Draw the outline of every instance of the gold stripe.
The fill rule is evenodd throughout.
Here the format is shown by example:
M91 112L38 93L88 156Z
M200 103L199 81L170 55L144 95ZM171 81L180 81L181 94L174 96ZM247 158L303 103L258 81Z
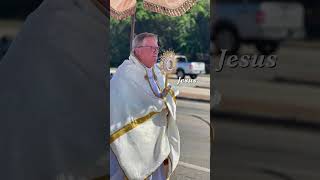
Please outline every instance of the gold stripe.
M147 76L148 79L149 80L147 80L151 90L156 97L160 98L161 97L157 97L159 96L153 91L152 86L150 82L148 77Z
M176 95L175 97L174 92L171 88L169 91L169 92L171 96L172 96L175 103L176 105Z
M151 90L156 97L160 98L154 91L152 88L152 86L150 82L148 77L147 76L147 81L149 85ZM158 88L159 88L159 87L158 86Z
M167 87L168 83L168 74L166 72L165 77L165 85L163 86Z
M174 101L175 105L176 103L176 97L173 90L171 89L170 88L169 93L172 97ZM165 80L165 88L167 85L167 78L168 78L166 73Z
M161 89L158 82L158 79L155 73L154 68L152 68L153 73L156 84L157 85L159 90L160 90L161 93L164 89Z
M157 77L154 70L154 67L152 67L152 69L153 75L155 80L157 81Z
M148 74L146 69L145 68L146 73L145 78L147 81L149 85L151 90L156 97L160 98L162 97L160 97L154 92L151 84L149 80L149 78L147 74ZM160 88L158 83L157 80L154 79L158 88L160 92L162 92L161 88ZM152 69L153 71L153 68ZM154 74L154 71L153 72Z
M159 113L161 112L151 112L145 116L139 118L134 120L128 124L126 125L122 128L118 130L110 136L110 142L109 142L110 144L114 142L117 139L128 132L141 124L145 122L149 119L154 115Z
M161 112L150 112L150 113L145 116L144 116L133 121L117 131L111 135L110 141L110 145L115 140L129 131L133 129L139 125L145 122L149 119L154 115L159 113ZM144 180L147 180L154 172L151 173L151 174L147 176ZM128 177L127 177L124 172L124 180L128 180Z

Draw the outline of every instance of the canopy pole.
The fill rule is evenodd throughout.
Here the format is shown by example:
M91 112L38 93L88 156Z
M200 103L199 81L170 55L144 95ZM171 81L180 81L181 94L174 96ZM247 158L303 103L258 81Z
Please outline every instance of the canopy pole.
M132 43L135 33L135 27L136 15L136 11L131 17L131 26L130 41L130 53L132 49Z

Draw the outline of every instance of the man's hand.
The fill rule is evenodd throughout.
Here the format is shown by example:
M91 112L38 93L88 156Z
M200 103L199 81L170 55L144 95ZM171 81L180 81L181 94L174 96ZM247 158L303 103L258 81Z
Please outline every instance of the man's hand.
M171 85L169 85L162 91L162 95L161 93L162 98L167 96L167 95L171 89Z

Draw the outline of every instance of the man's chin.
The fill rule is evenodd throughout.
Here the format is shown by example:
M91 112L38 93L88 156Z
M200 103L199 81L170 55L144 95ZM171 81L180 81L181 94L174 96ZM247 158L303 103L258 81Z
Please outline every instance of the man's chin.
M157 60L157 58L156 58L151 61L153 62L151 63L156 64Z
M158 57L153 57L153 60L155 63Z

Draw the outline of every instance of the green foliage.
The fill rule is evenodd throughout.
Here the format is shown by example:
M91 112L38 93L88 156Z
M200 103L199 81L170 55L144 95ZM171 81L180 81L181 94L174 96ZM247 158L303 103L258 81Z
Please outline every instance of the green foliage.
M135 30L136 33L147 32L151 32L159 35L159 43L162 49L173 49L174 51L188 56L194 59L199 54L208 54L209 50L210 28L209 30L210 16L210 9L209 0L200 0L192 9L182 16L178 17L171 17L156 13L153 13L145 10L141 1L138 2ZM131 24L130 18L125 19L127 20L119 21L112 19L110 27L111 39L111 66L118 66L122 61L128 57L129 53L129 47L130 45L129 40Z

